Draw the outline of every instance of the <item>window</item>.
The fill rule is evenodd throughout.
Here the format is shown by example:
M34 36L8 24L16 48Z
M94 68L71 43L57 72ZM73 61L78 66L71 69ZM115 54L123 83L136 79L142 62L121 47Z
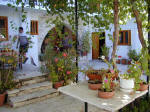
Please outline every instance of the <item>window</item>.
M131 30L123 30L119 32L119 36L118 45L131 45Z
M0 41L4 41L8 40L8 18L3 16L0 16Z
M30 31L31 35L38 35L38 21L31 20L30 29L32 30Z

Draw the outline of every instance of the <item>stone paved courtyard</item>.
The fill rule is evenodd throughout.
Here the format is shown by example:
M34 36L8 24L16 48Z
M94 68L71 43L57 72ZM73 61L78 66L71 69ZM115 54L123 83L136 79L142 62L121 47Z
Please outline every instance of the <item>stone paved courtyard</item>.
M0 107L0 112L84 112L84 103L71 97L64 95L61 94L61 95L47 100L32 104L28 105L18 108L13 108L6 106ZM89 112L108 112L106 111L105 111L95 107L96 106L89 105Z

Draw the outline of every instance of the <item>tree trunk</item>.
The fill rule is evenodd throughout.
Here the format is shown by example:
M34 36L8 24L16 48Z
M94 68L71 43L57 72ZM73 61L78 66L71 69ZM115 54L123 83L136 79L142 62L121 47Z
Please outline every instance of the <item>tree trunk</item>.
M116 63L116 58L115 60L117 48L119 36L119 11L118 6L119 8L119 4L118 0L114 0L114 36L113 45L112 58L113 64L113 68L117 68Z
M147 0L148 8L148 24L150 24L150 1ZM149 49L149 55L150 53L150 26L147 28L149 29L148 36Z
M148 8L148 24L150 24L150 1L148 0L147 0ZM148 45L149 55L150 53L150 26L148 28L149 30L148 35L148 39L149 47ZM150 60L149 62L149 70L150 68Z
M139 39L143 48L146 48L146 43L144 39L143 31L142 26L142 21L139 16L139 12L134 6L134 4L135 0L131 0L132 6L132 10L136 20L138 31Z

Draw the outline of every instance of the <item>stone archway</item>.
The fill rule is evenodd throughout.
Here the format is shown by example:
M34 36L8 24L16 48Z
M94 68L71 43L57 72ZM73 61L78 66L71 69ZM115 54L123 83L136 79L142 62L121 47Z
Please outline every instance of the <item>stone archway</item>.
M45 49L47 45L50 41L50 37L49 39L50 36L55 36L57 39L58 34L55 27L53 28L48 32L43 41L41 47L41 53L44 53ZM63 34L67 33L67 38L69 38L73 40L74 41L76 37L73 33L67 26L63 25L62 28L61 33L62 31L62 35Z

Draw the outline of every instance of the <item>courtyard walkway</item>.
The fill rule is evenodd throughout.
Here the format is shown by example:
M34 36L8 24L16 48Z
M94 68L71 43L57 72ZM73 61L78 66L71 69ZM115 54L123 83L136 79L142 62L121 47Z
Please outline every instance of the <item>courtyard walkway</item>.
M7 106L1 107L0 108L0 112L84 112L84 103L71 97L65 95L61 95L53 98L51 98L47 100L32 104L28 105L18 108L12 108ZM100 110L101 109L94 107L96 106L89 105L89 112L106 112L108 111Z

